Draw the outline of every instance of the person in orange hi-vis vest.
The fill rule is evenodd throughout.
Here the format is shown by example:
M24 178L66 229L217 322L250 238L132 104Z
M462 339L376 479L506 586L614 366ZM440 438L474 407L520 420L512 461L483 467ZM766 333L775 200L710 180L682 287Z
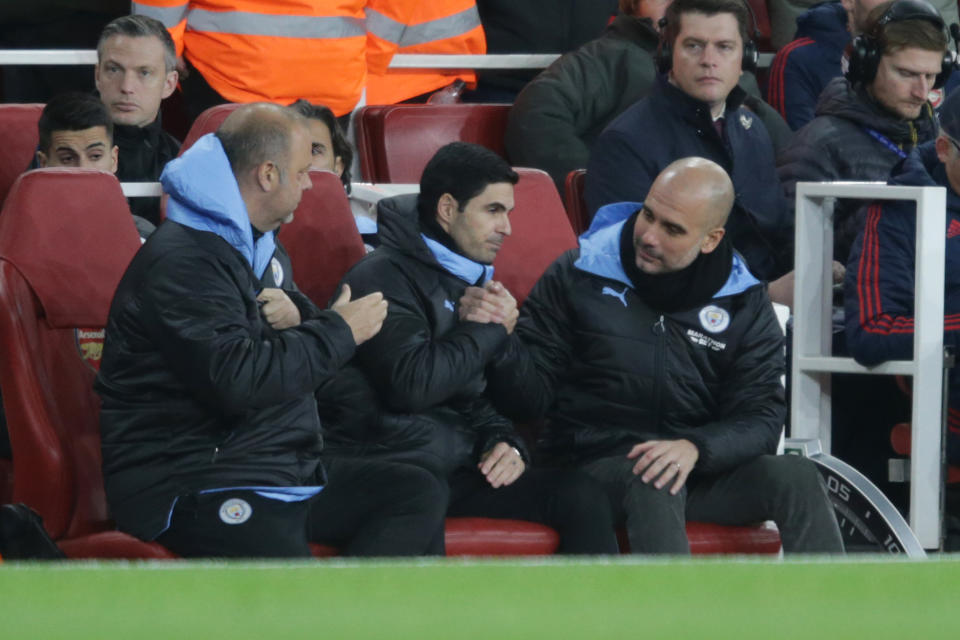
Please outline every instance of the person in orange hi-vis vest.
M189 116L195 116L205 108L224 101L244 103L259 101L289 104L300 98L328 105L338 117L349 113L361 102L367 78L367 8L371 0L134 0L132 4L132 13L149 15L161 21L170 30L187 72L181 83ZM390 47L382 43L389 63Z
M370 104L393 104L440 89L460 78L473 88L476 81L475 73L462 69L386 69L394 52L414 54L486 54L486 42L475 0L370 0L367 10L368 49L367 53L368 71L366 102Z

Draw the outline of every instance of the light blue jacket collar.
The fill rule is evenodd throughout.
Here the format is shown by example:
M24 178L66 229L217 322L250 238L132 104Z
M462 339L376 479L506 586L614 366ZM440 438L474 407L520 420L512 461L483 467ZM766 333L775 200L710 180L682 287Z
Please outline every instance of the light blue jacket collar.
M482 284L493 278L494 269L493 265L485 265L471 260L451 250L442 244L421 233L421 237L437 261L446 271L472 285L479 283Z
M194 229L215 233L241 253L248 262L257 278L261 278L276 248L274 233L265 233L255 242L251 223L235 177L221 143L213 133L202 137L180 157L167 164L160 178L164 191L169 195L166 218Z
M574 266L582 271L617 281L633 288L633 285L623 268L620 252L620 240L623 226L633 213L643 207L642 203L632 202L622 202L604 206L599 209L589 229L579 237L580 255ZM748 266L740 255L734 251L731 272L725 284L713 295L714 299L741 293L760 282L749 271Z

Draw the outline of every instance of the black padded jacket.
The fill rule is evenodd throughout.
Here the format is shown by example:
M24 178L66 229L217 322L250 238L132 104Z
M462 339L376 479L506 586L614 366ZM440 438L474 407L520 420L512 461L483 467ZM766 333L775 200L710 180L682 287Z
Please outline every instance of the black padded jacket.
M377 206L381 246L350 269L342 281L351 287L353 298L381 290L390 305L381 332L358 348L354 363L345 373L323 387L319 395L328 451L334 456L338 453L379 457L416 464L441 475L478 462L480 455L502 440L526 453L510 421L497 413L485 396L485 366L503 349L508 337L503 325L460 322L456 308L468 283L441 267L421 236L416 211L416 195L386 199Z
M104 479L110 511L121 529L149 541L161 533L176 497L205 489L236 486L296 486L316 484L322 441L313 391L351 358L356 347L349 327L336 312L318 310L304 295L288 291L301 313L301 325L277 332L262 319L256 297L261 286L245 257L214 232L195 230L167 219L137 253L119 285L109 313L102 364L95 386L102 399L101 427Z
M688 439L699 448L698 473L718 473L759 455L775 453L785 414L784 393L780 378L784 371L783 336L763 285L748 272L740 256L735 256L730 278L706 306L668 314L652 308L639 296L624 273L619 256L621 222L582 237L580 249L568 251L547 270L523 305L516 336L491 367L489 393L498 409L517 420L549 418L538 447L548 464L576 464L609 455L625 455L634 444L651 439Z

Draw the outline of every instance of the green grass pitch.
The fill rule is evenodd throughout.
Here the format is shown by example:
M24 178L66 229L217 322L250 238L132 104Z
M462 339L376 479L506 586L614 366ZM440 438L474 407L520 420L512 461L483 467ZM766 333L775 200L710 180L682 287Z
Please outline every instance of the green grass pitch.
M408 562L217 563L213 562L0 564L0 639L109 639L274 639L455 638L495 640L506 638L588 638L645 639L726 638L803 639L893 638L911 640L960 637L960 560L946 556L921 562L895 561L886 557L841 561L764 561L715 559L640 561L635 559L488 561L447 560Z

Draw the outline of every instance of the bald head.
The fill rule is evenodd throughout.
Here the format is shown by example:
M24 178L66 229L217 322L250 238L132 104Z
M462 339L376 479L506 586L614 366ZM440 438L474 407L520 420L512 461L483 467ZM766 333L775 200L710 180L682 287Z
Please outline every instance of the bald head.
M217 130L216 134L223 146L234 174L239 181L254 168L268 161L279 162L287 157L295 133L308 132L308 124L305 118L294 110L269 103L253 103L240 106L230 114Z
M721 166L710 160L699 157L688 157L674 161L659 174L651 187L651 193L655 190L668 194L691 213L698 212L703 215L703 223L710 227L721 227L725 224L734 203L734 187L728 174Z
M725 170L717 164L704 158L688 157L673 162L658 175L651 187L634 229L634 242L638 269L651 274L672 272L687 267L702 253L710 253L716 248L725 233L723 227L734 203L734 191L732 183Z
M312 160L310 134L307 121L302 115L288 108L266 103L256 103L241 106L228 116L216 133L223 146L253 226L264 233L292 220L303 190L311 187L309 171Z

